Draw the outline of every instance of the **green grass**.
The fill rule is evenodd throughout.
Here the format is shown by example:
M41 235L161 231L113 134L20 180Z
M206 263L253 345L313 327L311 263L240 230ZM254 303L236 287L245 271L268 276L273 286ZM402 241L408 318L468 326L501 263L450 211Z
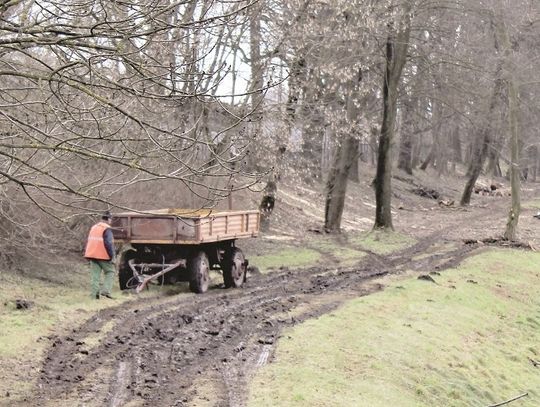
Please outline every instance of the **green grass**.
M331 263L333 261L340 266L346 266L355 264L367 254L365 252L350 246L347 241L343 236L325 236L305 241L305 246L317 251L321 254L321 259L325 261L325 263Z
M274 362L259 371L251 387L248 406L350 406L383 407L486 406L528 392L528 396L511 404L519 407L540 405L540 371L528 359L540 360L540 299L538 295L540 254L520 251L491 250L466 261L460 268L435 276L438 284L412 279L392 283L382 292L351 301L335 312L304 323L285 332L278 345Z
M19 354L26 348L35 348L35 344L41 336L46 336L52 333L57 326L67 322L75 323L91 315L98 310L125 301L128 297L122 295L118 292L113 292L117 300L102 299L98 301L90 298L90 281L89 272L82 264L71 269L71 274L59 272L55 277L55 281L48 281L34 278L19 276L9 273L1 273L3 288L0 292L0 327L0 357L7 357ZM33 304L30 309L17 310L15 304L16 299L26 300ZM66 284L59 284L63 277Z
M90 299L90 273L83 261L59 265L55 267L24 264L20 268L26 270L26 275L0 271L2 286L0 293L0 367L0 400L8 391L13 404L17 399L20 403L32 389L44 353L51 342L47 337L61 336L67 333L66 329L77 326L100 310L120 304L131 299L134 295L124 295L117 288L113 290L114 300L104 298L99 300ZM138 295L148 299L162 297L165 301L170 292L176 292L182 288L185 292L187 287L154 286ZM100 331L85 340L85 349L92 349L113 327L112 322L104 325ZM15 304L17 299L29 301L33 304L31 308L18 310ZM21 376L27 379L20 380Z
M263 249L259 248L257 254L249 254L249 264L256 266L264 273L286 267L291 268L316 266L320 264L328 265L334 262L340 266L350 266L355 264L365 256L368 250L379 254L385 254L408 247L414 243L414 239L395 232L381 232L377 231L348 235L338 235L308 236L301 241L301 247L296 246L299 242L292 243L282 242L265 242Z
M351 238L349 243L353 246L364 250L368 250L378 254L387 254L391 252L401 250L414 244L416 242L413 238L397 232L379 231L372 231L360 234Z
M414 260L416 261L428 258L436 254L441 254L449 252L458 249L462 244L458 242L444 242L439 244L434 244L430 246L421 254L413 257Z
M303 248L291 248L293 247L274 252L263 255L255 255L249 257L250 264L258 267L263 273L284 267L304 267L314 265L319 261L321 254L315 250Z

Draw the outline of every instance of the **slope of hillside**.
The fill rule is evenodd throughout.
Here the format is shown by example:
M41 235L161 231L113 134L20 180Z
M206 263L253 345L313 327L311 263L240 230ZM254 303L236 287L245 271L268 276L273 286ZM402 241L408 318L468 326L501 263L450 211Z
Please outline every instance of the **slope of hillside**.
M39 259L27 259L15 273L4 271L4 289L0 294L1 303L0 318L3 328L0 338L0 393L9 405L104 405L144 405L148 404L175 405L245 405L247 386L260 357L272 353L282 330L336 309L343 301L383 289L385 284L381 276L417 273L453 267L485 244L474 241L502 235L509 201L509 196L475 195L471 207L461 208L446 204L459 197L462 179L449 177L439 178L421 172L414 178L397 175L394 179L393 215L396 232L391 234L370 233L375 203L370 185L372 174L366 173L360 183L350 183L341 235L329 236L322 233L324 198L322 185L307 187L285 180L278 187L277 200L269 229L258 238L239 242L254 268L245 288L240 290L222 290L219 286L220 276L216 274L209 292L200 296L187 292L185 285L154 287L142 296L116 294L119 299L111 302L90 302L87 296L87 269L79 257L57 258L56 265L43 266ZM535 199L536 184L526 184L524 188L524 207L519 238L537 247L540 221L532 217L539 203ZM253 207L259 204L260 194L252 193L234 198L239 207ZM441 193L439 200L420 196L417 191L434 191ZM28 301L29 307L17 309L17 299Z

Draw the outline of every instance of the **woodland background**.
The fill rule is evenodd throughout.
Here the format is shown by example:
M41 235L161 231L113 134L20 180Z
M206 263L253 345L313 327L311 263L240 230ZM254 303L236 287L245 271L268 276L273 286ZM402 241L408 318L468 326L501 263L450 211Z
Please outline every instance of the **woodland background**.
M396 170L411 174L432 167L440 174L455 173L463 178L462 206L468 204L478 176L509 178L513 187L505 238L515 240L520 209L520 181L537 179L539 110L540 3L533 0L342 0L326 1L292 0L224 1L212 0L84 1L1 0L0 9L0 260L9 266L20 256L79 250L87 228L101 210L143 210L166 207L227 207L227 196L246 189L273 200L282 182L319 187L325 194L325 230L338 233L348 185L367 167L377 167L373 187L377 204L374 216L374 228L391 228L391 179ZM272 223L271 213L263 221Z

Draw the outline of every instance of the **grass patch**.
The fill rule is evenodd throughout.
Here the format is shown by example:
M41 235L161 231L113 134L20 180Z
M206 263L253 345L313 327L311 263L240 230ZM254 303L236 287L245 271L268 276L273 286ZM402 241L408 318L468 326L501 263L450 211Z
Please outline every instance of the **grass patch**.
M381 231L371 231L351 237L350 244L354 247L364 250L368 250L378 254L387 254L391 252L401 250L413 245L415 241L413 238L397 232Z
M321 254L313 249L303 248L288 248L275 252L262 255L249 256L250 265L251 264L258 267L260 271L264 273L274 269L278 269L284 267L303 267L316 264L320 258Z
M117 300L102 299L98 301L90 298L90 273L83 263L57 265L54 269L48 269L46 265L35 266L24 264L25 274L0 271L2 286L0 293L0 367L0 398L9 392L11 402L21 399L31 390L38 373L42 357L50 342L47 337L53 335L62 335L66 327L78 325L91 316L97 311L128 300L130 296L123 296L118 292L113 292ZM31 307L27 309L16 309L16 300L24 300L30 303Z
M323 260L327 266L332 259L338 266L351 266L355 264L365 256L368 250L379 254L385 254L408 247L415 242L413 238L394 232L383 232L375 231L358 234L346 235L333 235L313 236L303 239L301 247L297 247L298 241L294 244L285 242L267 242L250 252L249 263L258 267L262 273L286 267L292 268L316 266Z
M321 257L324 258L326 265L330 259L334 261L340 266L344 266L356 264L362 257L366 256L365 252L350 246L347 237L344 235L327 235L329 236L317 237L305 241L305 246L321 253Z
M32 278L22 277L5 274L1 277L7 289L0 291L0 300L3 306L0 310L0 323L3 328L0 334L0 356L10 356L17 355L20 351L38 340L40 336L45 336L52 332L53 325L68 318L67 314L76 313L76 310L91 309L94 305L89 297L89 291L85 292L82 288L69 288L69 284L63 286L58 284ZM31 308L27 309L17 310L14 303L18 298L32 303Z
M382 292L350 301L339 310L286 331L279 343L274 362L261 370L253 381L248 406L398 406L402 407L443 406L485 406L506 400L525 392L530 395L512 404L519 407L540 405L540 372L530 361L540 359L540 298L538 294L540 253L493 249L469 259L459 268L434 277L439 284L414 279L393 282Z
M89 336L85 337L83 346L81 346L81 350L90 351L100 345L109 333L112 332L115 326L115 322L111 320L105 323L100 329Z
M21 353L26 347L35 348L35 344L41 336L46 336L54 331L55 325L67 322L73 323L90 315L96 311L117 304L128 299L127 295L123 296L118 292L112 292L117 300L102 299L98 301L90 298L90 275L87 269L82 265L78 265L69 276L67 273L54 277L60 279L65 278L65 284L61 284L57 281L51 281L6 273L1 273L3 288L0 292L0 325L2 329L0 333L0 356L13 356ZM15 306L16 299L22 299L32 303L31 308L18 310Z

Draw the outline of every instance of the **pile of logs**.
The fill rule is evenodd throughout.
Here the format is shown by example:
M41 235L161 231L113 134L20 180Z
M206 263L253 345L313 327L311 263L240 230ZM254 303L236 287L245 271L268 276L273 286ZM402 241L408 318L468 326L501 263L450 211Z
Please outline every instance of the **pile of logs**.
M428 198L433 199L439 199L441 195L439 192L433 189L423 187L419 187L412 190L413 193L419 196Z
M474 187L474 193L485 196L511 196L510 191L502 188L503 186L494 182L488 184L480 183L482 182L477 182Z

